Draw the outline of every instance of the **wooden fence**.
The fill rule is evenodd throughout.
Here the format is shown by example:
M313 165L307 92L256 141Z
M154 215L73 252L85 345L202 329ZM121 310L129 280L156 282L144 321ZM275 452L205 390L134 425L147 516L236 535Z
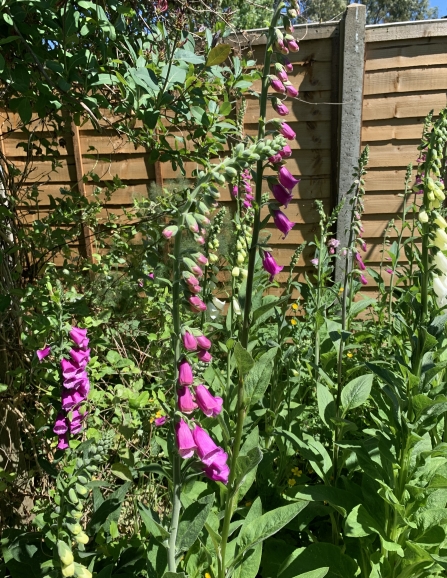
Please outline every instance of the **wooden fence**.
M401 208L405 170L409 162L415 163L424 117L433 108L436 115L446 104L447 80L447 21L440 20L372 26L365 26L365 6L353 4L349 6L341 22L296 27L294 34L300 41L300 52L289 55L294 67L289 79L300 91L299 98L287 102L292 114L286 119L298 135L292 145L293 153L287 164L290 171L300 179L297 197L286 210L287 216L297 224L284 241L272 224L268 226L276 259L285 267L278 280L283 281L288 274L287 268L292 254L298 244L312 240L318 229L318 216L314 206L314 199L320 199L329 211L346 194L361 146L370 145L370 156L366 186L364 236L368 245L367 264L375 268L380 265L383 233L388 222ZM107 125L101 134L96 133L89 123L78 129L72 125L70 135L59 149L61 166L53 173L49 162L36 162L32 178L39 183L47 173L50 179L42 188L40 203L41 215L49 210L49 195L58 197L60 187L79 186L82 194L92 195L93 182L82 183L82 175L93 169L105 182L117 174L128 187L116 192L110 201L105 202L105 210L118 212L132 206L134 197L145 196L153 182L161 186L180 176L167 164L149 164L146 152L119 138ZM0 128L5 137L0 140L2 152L20 168L25 163L24 152L16 145L25 138L21 130L5 133L19 124L15 115L1 113ZM264 31L251 31L236 41L252 50L257 63L262 64L265 41ZM254 134L258 117L257 100L249 98L245 121L245 133ZM299 261L298 273L311 269L312 247L308 247ZM346 214L339 218L338 235L343 241ZM93 147L105 161L93 159L88 147ZM95 251L94 245L87 240L84 247L88 255ZM365 291L374 291L375 285L371 279ZM222 198L223 205L232 202L228 194ZM188 176L194 167L187 165ZM275 116L270 106L268 115Z

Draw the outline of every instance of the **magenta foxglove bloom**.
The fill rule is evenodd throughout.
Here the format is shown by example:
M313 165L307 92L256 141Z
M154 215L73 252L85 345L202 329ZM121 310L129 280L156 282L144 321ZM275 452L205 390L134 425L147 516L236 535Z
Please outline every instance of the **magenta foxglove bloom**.
M282 271L283 267L278 265L275 260L269 252L265 252L264 257L262 263L264 270L270 274L270 281L272 281L275 275Z
M284 235L284 239L285 239L290 230L295 226L295 223L291 222L283 212L279 210L273 210L274 221L275 225Z
M195 351L197 348L197 341L196 337L187 331L186 330L182 337L183 343L184 346L186 350L191 351Z
M191 385L194 380L193 374L191 366L186 359L181 359L183 360L179 363L178 372L179 372L178 381L180 385Z
M276 92L285 93L286 90L282 82L275 76L271 76L269 77L270 83L270 85Z
M282 166L279 171L278 173L278 177L281 184L286 188L290 190L294 188L300 181L300 179L296 179L285 166Z
M329 240L328 245L330 247L336 248L340 245L340 241L337 239L335 238L333 238Z
M366 267L364 263L360 254L361 253L355 253L355 258L358 264L360 270L364 271L365 269L366 271Z
M393 274L393 269L389 268L386 268L385 271L390 274Z
M200 285L196 285L192 287L189 287L189 290L194 294L198 294L200 293L202 289Z
M75 378L79 376L83 373L83 369L66 359L61 359L61 366L64 379L70 379Z
M296 138L296 134L293 130L287 123L283 122L282 124L281 122L280 132L285 138L289 140L293 140Z
M153 272L148 274L148 278L152 279L153 281L154 277L154 273Z
M289 145L285 145L279 152L278 154L282 157L280 158L287 158L291 157L292 153L292 150Z
M295 39L287 39L287 47L290 52L298 52L299 50L299 46Z
M48 346L43 349L39 350L36 351L36 354L40 362L51 353L51 347Z
M190 429L186 422L182 418L175 426L176 434L176 438L177 446L180 456L185 459L192 457L197 447Z
M162 426L166 423L167 419L167 417L166 416L162 416L158 418L155 418L154 423L155 426L158 427Z
M188 272L184 272L184 278L187 284L192 286L200 284L197 278L193 275Z
M195 389L196 398L197 404L204 414L209 417L214 417L218 415L222 410L223 401L221 397L216 397L212 396L208 389L203 385L198 385Z
M176 226L168 226L162 231L162 235L167 239L169 239L177 234L178 230L178 227Z
M363 241L361 245L363 251L366 252L367 250L367 246L366 242Z
M79 404L86 399L77 391L73 391L64 389L62 390L61 399L62 403L61 404L63 410L68 411L70 410Z
M71 349L69 353L74 365L77 365L79 368L84 369L90 359L90 349L85 350L79 350Z
M310 263L316 267L318 267L319 261L319 259L318 258L315 258L311 259Z
M177 394L178 398L178 407L180 411L186 414L192 413L198 406L194 401L190 390L188 386L185 386L178 388Z
M64 434L68 431L69 425L68 419L67 418L64 413L60 412L59 412L56 418L55 425L54 423L53 431L56 435L60 436Z
M62 450L64 450L68 448L69 447L68 440L68 434L66 433L59 436L58 435L58 440L57 449Z
M292 193L279 183L272 186L272 192L276 200L281 204L287 207L290 202L293 198Z
M209 350L210 349L212 344L210 340L204 335L199 335L201 336L197 337L197 343L200 348L205 350Z
M285 70L283 69L277 71L277 77L284 83L288 81L288 76Z
M290 82L286 82L284 86L285 86L286 90L288 96L292 98L296 98L298 96L299 92Z
M272 105L275 111L281 116L287 116L290 112L286 105L281 101L278 99L273 99L272 101Z
M86 399L90 390L90 383L87 377L86 379L82 379L77 389L77 392L84 398L82 399Z
M360 281L362 285L367 285L368 283L368 281L364 275L362 275L364 274L360 275Z
M210 479L214 481L218 481L227 484L229 479L230 469L226 464L221 467L212 464L209 466L205 467L203 471L206 476Z
M199 362L200 361L204 363L209 363L212 361L212 357L210 353L208 351L204 350L199 350L198 355Z
M239 190L238 186L236 185L233 186L231 191L233 196L236 197L238 196Z
M88 343L89 341L87 338L87 329L82 329L75 327L73 327L69 333L70 336L73 341L79 348L83 348L84 349L88 347Z
M188 300L191 306L191 310L194 312L201 312L206 311L207 308L206 305L199 297L195 296L191 296Z
M73 389L79 390L79 389L85 381L88 381L87 373L85 371L80 369L80 373L71 377L64 377L63 386L69 389Z
M193 431L193 438L197 448L197 453L201 461L206 465L210 465L214 461L213 459L217 453L224 451L218 446L217 446L207 432L200 427L201 426L196 425Z
M83 426L83 422L87 416L87 412L83 413L80 413L78 409L74 409L72 413L72 418L70 424L70 431L72 434L76 434L80 432L81 431Z

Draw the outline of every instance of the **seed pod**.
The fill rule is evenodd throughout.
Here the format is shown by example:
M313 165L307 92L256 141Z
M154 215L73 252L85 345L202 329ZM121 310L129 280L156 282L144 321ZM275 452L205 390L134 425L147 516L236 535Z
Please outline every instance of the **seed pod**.
M93 473L97 471L98 470L97 466L93 465L88 465L86 468L88 472Z
M77 479L80 484L87 484L89 480L88 479L88 478L82 475L78 475Z
M228 176L233 177L238 175L236 174L238 174L236 169L230 166L228 166L225 171L225 175Z

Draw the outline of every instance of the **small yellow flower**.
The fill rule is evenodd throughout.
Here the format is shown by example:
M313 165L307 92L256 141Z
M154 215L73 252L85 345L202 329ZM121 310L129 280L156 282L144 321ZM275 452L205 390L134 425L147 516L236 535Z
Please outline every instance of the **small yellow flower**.
M298 310L298 306L295 302L293 305L292 303L292 309L297 310Z
M152 424L154 422L154 418L152 416L149 420L150 423Z
M246 507L250 507L252 504L252 502L250 501L246 502L245 505Z
M290 478L288 481L288 485L291 487L292 487L296 484L296 480L294 478Z
M340 293L344 292L344 288L342 287L339 288L339 293Z
M297 467L293 467L291 471L297 477L301 477L301 476L303 472Z
M294 327L297 323L297 320L294 318L292 318L290 322Z
M349 352L348 351L347 356L348 358L352 358L353 357L353 353Z
M206 572L204 576L204 578L212 578L210 573Z
M162 415L160 410L158 410L155 415L155 418L160 418Z

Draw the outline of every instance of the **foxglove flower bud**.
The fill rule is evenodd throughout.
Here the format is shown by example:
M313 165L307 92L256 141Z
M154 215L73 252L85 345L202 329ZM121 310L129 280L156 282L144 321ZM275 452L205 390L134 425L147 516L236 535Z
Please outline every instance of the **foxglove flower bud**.
M274 125L286 139L290 140L294 140L296 138L296 134L288 124L279 120L280 119L277 119L271 122L274 124Z
M285 145L278 153L282 158L288 158L292 156L292 151L289 145Z
M183 277L187 283L189 285L193 286L199 284L199 282L197 278L192 275L189 271L185 271L182 273Z
M288 8L287 11L287 16L292 20L296 19L298 15L298 13L296 9L292 8Z
M293 65L288 58L284 57L283 56L282 61L285 67L288 72L293 72Z
M206 256L201 253L194 253L192 256L192 257L196 262L198 264L204 265L208 265L208 260Z
M287 95L292 98L296 98L298 96L299 92L290 82L285 82L284 85L286 89Z
M154 423L154 424L156 427L160 427L160 426L164 425L167 420L167 418L166 416L162 416L158 418L155 418Z
M191 296L188 300L190 304L191 311L196 313L206 311L207 307L206 305L199 297L195 296Z
M180 385L190 385L193 383L194 379L191 366L186 359L182 359L179 364L178 369L178 381Z
M282 156L278 153L272 156L268 159L270 163L274 164L278 164L278 163L282 162Z
M211 348L212 344L210 340L204 335L203 334L197 337L197 344L200 348L201 349L208 350Z
M212 361L212 357L210 353L208 351L204 350L199 350L198 355L197 353L198 360L204 363L209 363Z
M238 316L242 314L238 299L235 297L233 297L232 304L234 313Z
M281 184L278 183L273 185L271 189L274 196L277 201L281 204L287 207L290 202L293 198L292 193L288 190Z
M191 259L187 257L183 258L183 262L189 270L191 272L199 278L203 277L203 273L202 269Z
M283 93L287 92L283 84L277 77L272 75L273 76L269 76L269 79L271 88L277 92Z
M175 425L176 434L176 438L177 446L180 456L185 459L192 457L197 447L190 429L186 422L182 419Z
M186 350L189 351L196 351L197 347L197 342L196 338L192 334L187 331L185 331L182 336L183 344Z
M190 390L188 386L184 386L178 389L177 394L178 407L180 411L186 414L192 413L198 406L194 401Z
M51 353L51 347L47 346L47 347L41 350L37 350L36 353L37 356L40 362Z
M435 220L434 218L434 223L438 225L439 228L446 229L447 227L447 221L442 216L435 212L434 211Z
M296 41L292 35L288 34L284 37L285 44L290 52L297 52L299 51L299 47Z
M162 235L167 239L169 239L177 234L178 230L178 227L176 226L168 226L162 231Z
M194 215L193 215L189 213L185 215L185 218L186 224L189 230L193 233L198 233L199 231L199 227Z
M190 292L194 294L198 294L200 293L202 289L200 285L195 285L191 287L189 287Z
M282 64L277 62L276 64L275 62L275 72L277 77L283 82L284 82L288 81L288 77L283 65Z
M433 260L437 268L438 269L445 275L447 275L447 259L443 253L439 251L434 257Z
M234 277L238 277L240 275L240 271L239 267L235 266L232 270L232 276Z
M57 546L59 558L64 566L68 566L74 562L74 559L71 548L64 542L60 540L59 540L57 544Z
M366 268L365 264L364 264L361 256L360 253L356 252L355 254L355 258L358 264L360 270L364 271Z
M360 275L360 281L362 285L367 285L368 283L368 282L365 276L363 275L364 274Z
M74 364L78 366L79 368L84 369L90 359L90 349L84 350L79 350L71 349L69 353L70 356Z
M203 385L199 385L195 388L196 400L199 407L206 416L211 417L216 417L222 410L223 401L222 398L212 396L208 389Z
M279 99L277 98L273 98L272 101L272 105L275 111L276 112L281 116L286 116L289 114L289 110L285 104Z
M277 274L283 270L283 267L278 265L275 260L272 256L270 252L265 252L264 257L262 263L264 270L270 274L270 282Z

